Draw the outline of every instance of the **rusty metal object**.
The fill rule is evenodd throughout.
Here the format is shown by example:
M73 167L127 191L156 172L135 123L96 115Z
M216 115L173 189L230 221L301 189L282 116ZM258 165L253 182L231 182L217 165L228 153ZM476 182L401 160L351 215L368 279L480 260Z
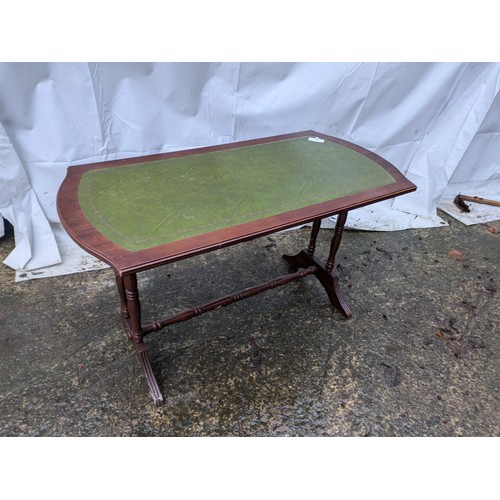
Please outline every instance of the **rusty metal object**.
M493 206L500 207L500 201L491 200L479 197L474 196L470 196L458 194L454 200L455 205L463 212L470 212L470 207L464 202L467 201L475 203L484 204Z

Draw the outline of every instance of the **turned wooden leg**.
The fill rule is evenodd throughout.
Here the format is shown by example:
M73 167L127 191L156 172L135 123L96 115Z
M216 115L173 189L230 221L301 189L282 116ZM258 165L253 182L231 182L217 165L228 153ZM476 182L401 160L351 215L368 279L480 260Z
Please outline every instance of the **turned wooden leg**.
M159 406L163 403L163 398L156 379L153 372L147 348L143 341L144 334L141 324L141 312L136 273L117 279L117 285L121 300L125 299L125 305L120 305L120 317L124 328L130 341L134 346L139 361L144 371L150 392L156 405Z
M318 219L313 222L310 239L309 245L307 250L306 253L312 257L314 255L316 244L316 240L320 229L321 223L321 219Z
M319 224L314 224L308 249L304 250L293 256L283 254L283 258L292 266L296 268L306 268L312 265L316 265L318 269L314 274L318 279L327 293L333 307L337 308L343 313L346 318L352 318L352 313L339 286L338 277L333 274L335 259L341 240L344 227L347 217L347 212L341 212L338 216L336 225L332 239L329 256L326 264L319 261L313 256L315 247L315 243L319 228Z
M328 259L326 265L326 270L330 273L333 269L336 255L341 242L343 231L347 217L347 210L338 214L336 225L331 243L330 251Z
M115 278L116 284L119 295L120 301L120 305L118 311L119 316L125 318L129 318L126 296L124 287L123 278L116 273Z

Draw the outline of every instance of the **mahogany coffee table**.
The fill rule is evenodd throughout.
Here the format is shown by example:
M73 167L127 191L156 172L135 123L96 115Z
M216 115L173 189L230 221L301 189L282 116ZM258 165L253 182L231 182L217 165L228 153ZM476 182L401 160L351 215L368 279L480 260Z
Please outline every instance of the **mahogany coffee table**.
M114 269L120 299L119 316L129 339L134 346L156 405L162 405L163 399L152 369L144 337L150 333L311 274L318 278L333 305L349 318L352 314L340 290L334 270L334 262L349 210L414 191L416 187L385 159L357 145L312 131L296 133L175 152L70 167L57 195L57 207L62 224L75 242L88 252L110 265ZM182 259L311 222L312 230L308 247L295 255L284 255L285 260L297 271L149 324L142 324L137 273ZM324 263L313 256L322 218L338 214L328 258Z

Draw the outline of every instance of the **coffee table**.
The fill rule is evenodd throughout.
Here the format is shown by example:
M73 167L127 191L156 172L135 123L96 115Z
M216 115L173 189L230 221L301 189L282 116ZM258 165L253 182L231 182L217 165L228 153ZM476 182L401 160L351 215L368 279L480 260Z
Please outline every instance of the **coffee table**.
M163 398L153 371L144 338L151 333L301 278L314 274L325 290L332 305L349 318L352 314L340 289L334 265L349 210L414 191L417 187L390 163L376 154L355 144L313 131L295 133L174 152L69 167L57 196L57 207L61 222L72 239L85 250L111 266L114 271L120 303L118 313L128 338L134 346L155 404L162 405ZM308 247L294 255L282 256L296 271L149 324L142 324L137 273L183 259L307 223L313 223ZM322 218L338 215L327 260L323 262L315 257L315 245Z

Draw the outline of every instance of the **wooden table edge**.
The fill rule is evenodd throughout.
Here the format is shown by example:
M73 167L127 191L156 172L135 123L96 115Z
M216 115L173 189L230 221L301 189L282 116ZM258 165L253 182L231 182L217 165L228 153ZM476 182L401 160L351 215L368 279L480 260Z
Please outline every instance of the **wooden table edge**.
M56 204L61 223L72 239L87 252L108 264L121 276L137 272L246 241L334 215L340 212L357 208L414 191L416 187L393 165L378 155L362 147L344 140L310 130L295 133L186 150L67 167L67 174L57 194ZM85 216L78 202L78 189L81 178L86 171L95 169L115 167L131 164L230 149L308 136L317 137L334 142L350 148L366 156L386 170L393 177L394 182L374 189L245 223L133 252L118 246L95 229Z

